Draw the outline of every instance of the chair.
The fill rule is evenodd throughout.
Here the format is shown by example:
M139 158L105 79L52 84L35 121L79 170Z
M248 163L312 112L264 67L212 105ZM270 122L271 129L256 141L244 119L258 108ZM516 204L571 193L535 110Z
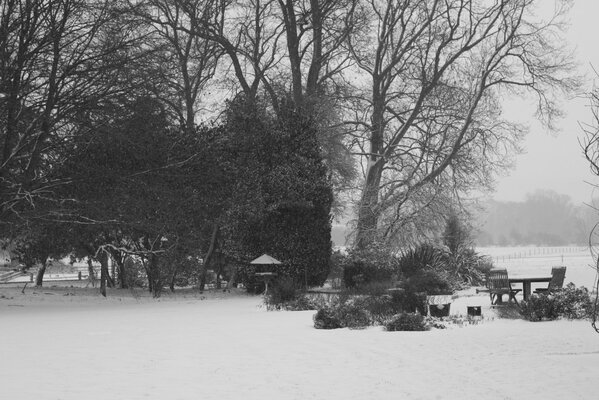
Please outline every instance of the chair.
M546 294L562 288L565 279L566 267L561 266L559 267L553 267L551 273L551 279L549 283L547 288L537 288L534 293L541 294Z
M490 295L492 305L502 304L502 296L505 294L509 295L508 302L512 300L519 306L518 302L515 296L522 289L513 289L509 281L508 274L506 269L500 269L496 270L492 270L488 273L486 283L487 289L477 290L477 293L481 291L484 292L488 292Z

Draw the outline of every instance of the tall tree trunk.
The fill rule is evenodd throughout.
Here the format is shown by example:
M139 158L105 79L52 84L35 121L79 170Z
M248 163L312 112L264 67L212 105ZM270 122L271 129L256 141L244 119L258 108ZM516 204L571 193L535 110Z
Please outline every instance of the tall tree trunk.
M113 288L115 286L114 277L113 279L114 273L113 273L112 277L109 271L109 255L106 251L102 251L100 258L101 266L102 270L104 270L106 282L109 288Z
M100 283L100 292L105 298L106 296L106 290L107 272L108 274L107 268L104 267L104 263L101 263Z
M301 61L299 46L300 46L300 40L297 31L297 23L295 7L295 0L279 0L280 5L286 29L287 48L291 72L293 97L296 105L302 104L303 97Z
M307 96L313 96L318 94L318 81L322 67L323 60L322 59L322 49L323 33L321 5L321 0L310 0L312 19L313 43L313 48L311 64L310 65L306 82L306 92Z
M48 256L43 256L41 262L42 260L41 265L39 269L38 270L36 277L36 282L35 286L38 287L42 287L43 283L43 280L47 265L47 262Z
M125 269L125 258L121 252L117 250L113 249L109 249L110 254L114 264L116 264L116 275L113 270L113 277L118 283L118 287L122 289L128 288L128 284L126 280Z
M232 288L237 287L236 278L237 280L237 268L236 266L233 270L231 275L227 284L227 289L231 289Z
M108 263L110 266L111 272L109 276L111 286L109 287L115 287L116 285L116 264L112 258L111 256L110 258L108 253L107 256Z
M154 298L158 298L161 296L162 286L162 275L159 269L158 263L159 261L157 254L152 253L149 259L149 268L152 272L152 286L153 290L152 292Z
M108 261L108 253L102 250L99 256L99 260L101 265L100 289L102 295L106 298L106 287L114 287L114 283L110 276L109 272Z
M153 293L153 278L152 274L153 272L150 267L149 264L150 264L150 260L148 259L144 259L144 257L141 257L141 261L145 271L148 283L148 289L150 293Z
M214 226L208 251L205 258L200 271L200 275L199 290L204 292L206 281L206 276L208 267L211 262L215 249L218 236L219 228L218 224Z
M95 289L96 282L96 278L95 273L93 266L91 257L88 256L87 260L88 268L88 278L89 284L90 282Z
M216 289L220 289L221 287L221 276L223 269L224 265L224 261L221 253L216 254L216 262L215 260L216 269L215 274L216 272Z
M377 237L378 213L377 207L379 199L379 191L384 164L384 160L381 157L384 146L384 131L385 127L384 118L384 96L375 84L373 107L373 114L371 120L370 145L370 154L368 157L368 165L365 182L363 187L358 215L357 232L356 234L355 247L359 249L365 249L375 242Z
M171 275L169 284L169 288L171 292L174 292L175 290L175 286L176 278L180 268L179 265L181 264L177 263L174 268Z

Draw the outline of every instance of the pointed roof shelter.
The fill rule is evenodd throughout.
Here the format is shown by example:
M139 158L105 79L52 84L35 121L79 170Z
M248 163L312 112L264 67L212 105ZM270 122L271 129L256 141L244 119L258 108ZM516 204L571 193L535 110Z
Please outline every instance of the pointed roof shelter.
M250 262L250 264L257 265L278 265L282 264L281 262L270 256L266 254L263 254L263 255L257 258Z

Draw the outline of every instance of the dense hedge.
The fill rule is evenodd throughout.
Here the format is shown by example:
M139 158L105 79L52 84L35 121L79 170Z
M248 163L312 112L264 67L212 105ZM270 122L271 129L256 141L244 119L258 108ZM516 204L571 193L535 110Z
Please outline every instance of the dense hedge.
M234 203L239 205L228 213L234 223L228 226L231 239L229 245L235 248L238 258L250 260L265 253L281 261L283 265L276 268L279 274L289 276L302 285L315 286L322 285L330 272L330 259L332 248L330 215L333 198L330 179L320 151L319 133L313 120L299 108L286 101L282 102L276 116L258 104L249 105L243 101L231 103L227 117L227 126L233 137L231 141L235 149L235 167L238 171L239 180ZM246 285L254 287L252 267L241 267L240 277Z

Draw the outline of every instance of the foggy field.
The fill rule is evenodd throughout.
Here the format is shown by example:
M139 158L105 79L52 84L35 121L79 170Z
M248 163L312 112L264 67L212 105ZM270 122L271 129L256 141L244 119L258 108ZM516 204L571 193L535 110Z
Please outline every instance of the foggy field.
M550 275L551 267L563 265L567 267L565 283L571 282L579 286L584 286L591 291L596 285L596 267L588 247L537 247L529 246L527 247L483 247L477 248L478 252L491 257L495 267L506 268L510 275Z

